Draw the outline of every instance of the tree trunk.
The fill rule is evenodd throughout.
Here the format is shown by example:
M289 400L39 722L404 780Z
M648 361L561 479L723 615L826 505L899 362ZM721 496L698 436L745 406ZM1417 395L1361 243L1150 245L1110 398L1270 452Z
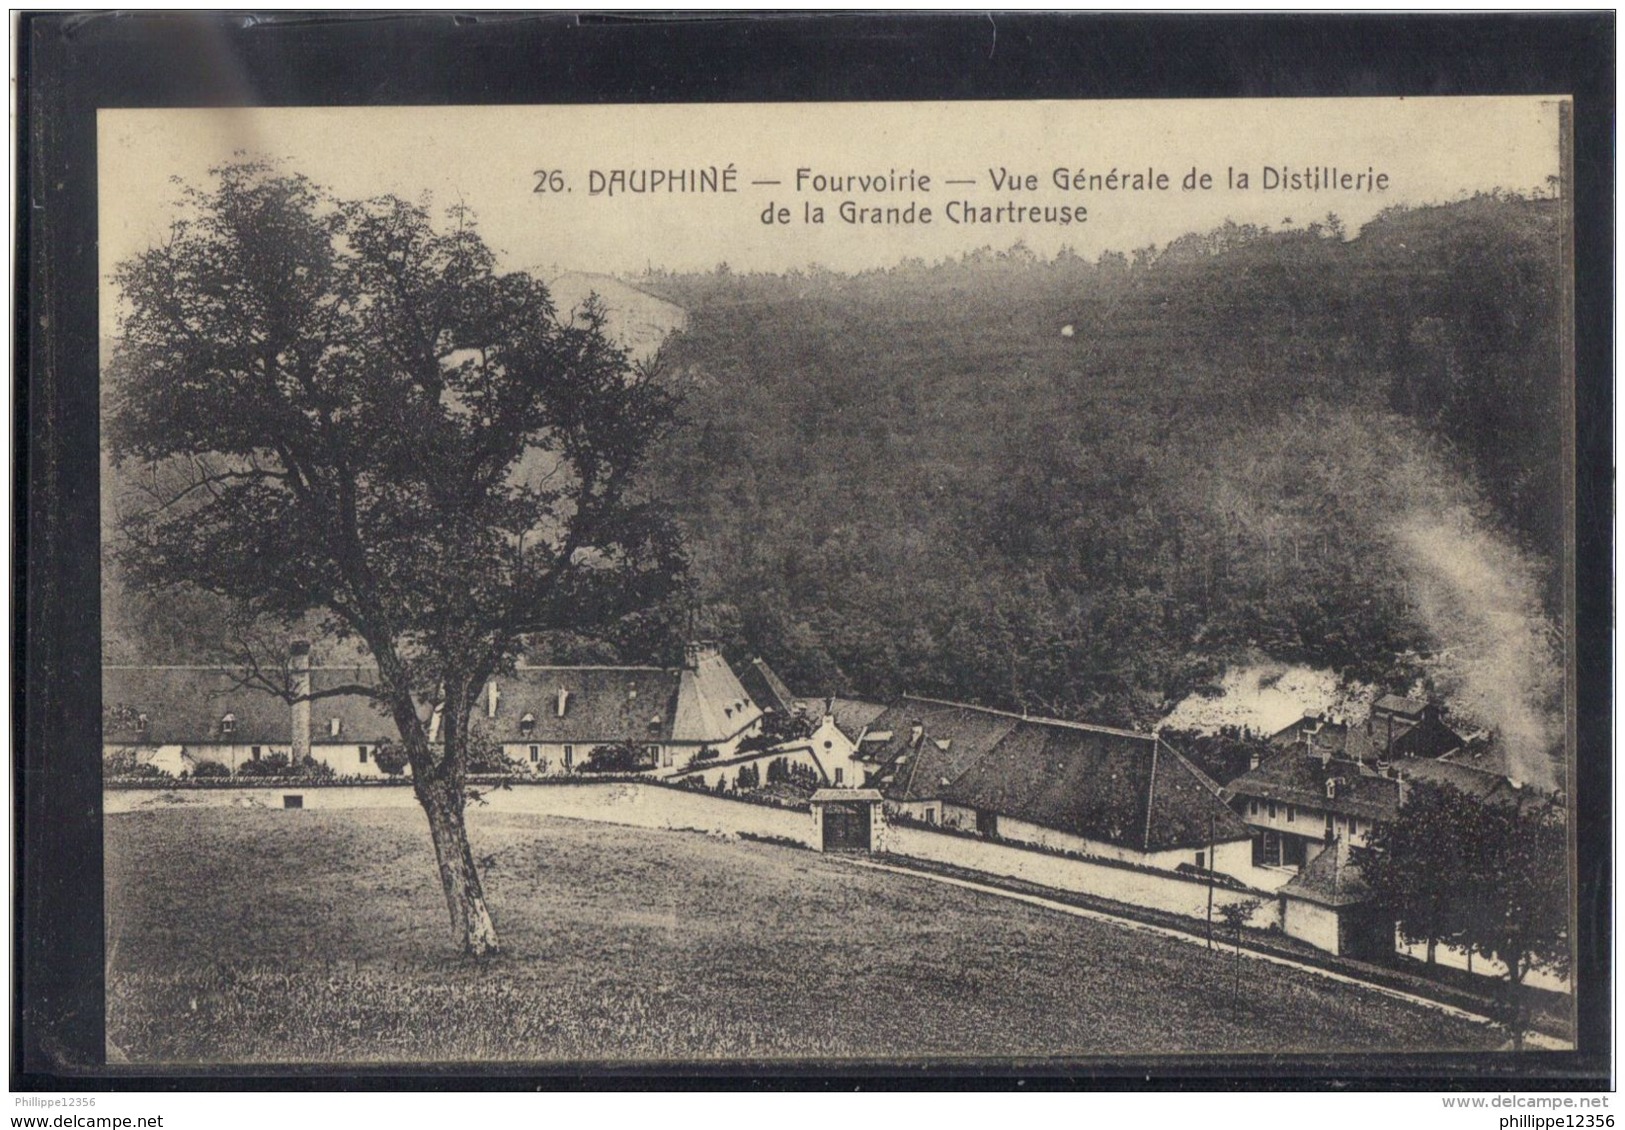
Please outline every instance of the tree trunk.
M485 901L482 884L469 847L464 818L464 794L459 782L435 776L415 779L415 792L427 816L441 880L454 932L460 937L464 952L473 957L491 956L500 951L499 941Z
M1426 964L1430 967L1434 966L1436 962L1436 955L1437 939L1431 936L1427 939L1426 958Z

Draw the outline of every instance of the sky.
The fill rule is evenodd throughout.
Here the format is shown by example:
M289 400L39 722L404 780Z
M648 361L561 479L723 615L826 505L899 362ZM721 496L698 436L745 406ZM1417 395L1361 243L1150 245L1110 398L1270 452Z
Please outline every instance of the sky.
M1199 101L848 103L747 105L426 107L101 110L98 123L103 335L116 334L118 302L108 277L114 265L161 240L178 212L182 184L207 185L209 169L243 156L274 158L344 197L400 196L469 207L505 268L635 275L648 268L782 270L814 264L841 270L886 267L906 258L939 259L987 245L1004 249L1019 240L1046 257L1067 245L1086 257L1168 241L1230 220L1274 227L1301 226L1335 211L1351 233L1387 206L1439 203L1486 190L1545 191L1559 170L1558 98L1308 99ZM733 170L734 192L604 192L616 171ZM1387 175L1384 188L1265 189L1265 168ZM1107 174L1113 170L1169 176L1167 190L1058 188L1056 173ZM1011 206L1087 210L1086 220L1063 224L1006 213L995 222L964 223L967 211ZM843 200L862 208L931 208L931 223L851 223L838 215ZM882 177L887 192L856 185L818 192L810 177ZM1211 176L1211 187L1184 187L1192 171ZM1232 188L1231 169L1250 176L1247 189ZM807 223L809 207L823 207L824 223Z

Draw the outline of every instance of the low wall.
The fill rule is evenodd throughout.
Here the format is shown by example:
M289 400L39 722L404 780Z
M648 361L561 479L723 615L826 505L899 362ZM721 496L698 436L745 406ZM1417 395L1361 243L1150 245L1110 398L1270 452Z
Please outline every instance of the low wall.
M1494 979L1504 979L1508 973L1504 962L1480 954L1472 955L1465 949L1441 943L1436 947L1435 960L1437 964ZM1530 969L1525 978L1526 985L1559 993L1568 993L1572 991L1568 978L1537 965ZM1426 943L1407 944L1396 931L1396 951L1424 963L1427 956Z
M507 789L476 786L484 803L469 803L469 820L476 823L483 812L509 812L591 820L657 829L679 829L780 838L813 847L816 833L811 812L725 799L699 792L632 781L615 781L553 785L519 783ZM266 787L173 789L121 789L103 791L104 814L195 807L257 807L282 809L285 796L298 796L302 809L419 808L411 787L357 786L307 786L280 784Z
M894 824L888 830L887 851L898 854L1026 881L1041 885L1203 920L1207 915L1208 884L1199 879L1050 855L1001 844ZM1263 891L1239 891L1216 885L1213 889L1215 921L1219 921L1219 907L1256 898L1259 903L1247 923L1257 929L1279 925L1279 901Z

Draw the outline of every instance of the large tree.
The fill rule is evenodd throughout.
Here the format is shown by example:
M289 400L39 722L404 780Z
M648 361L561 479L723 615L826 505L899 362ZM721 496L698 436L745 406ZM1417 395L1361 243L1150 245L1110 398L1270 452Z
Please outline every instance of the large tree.
M226 597L248 622L306 626L360 644L377 664L377 683L320 689L306 698L343 693L372 697L396 724L427 817L452 924L468 954L492 954L499 945L466 836L464 814L469 719L483 683L514 660L531 632L595 634L617 619L660 606L679 585L684 563L673 523L638 489L639 467L674 420L674 402L649 364L636 364L607 338L597 304L560 319L542 282L524 273L501 273L467 212L453 208L439 225L424 206L393 197L340 201L305 177L259 161L214 169L211 184L186 189L182 215L163 242L117 266L115 280L123 303L121 345L106 390L106 441L115 464L135 464L145 500L122 515L118 560L133 585L150 592L185 586ZM263 653L241 657L252 676L293 699L300 691Z

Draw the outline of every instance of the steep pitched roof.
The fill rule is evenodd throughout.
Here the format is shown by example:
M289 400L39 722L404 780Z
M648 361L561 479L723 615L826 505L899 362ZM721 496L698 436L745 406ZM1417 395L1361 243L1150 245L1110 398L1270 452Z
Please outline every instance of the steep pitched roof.
M227 743L250 744L288 744L292 728L291 706L261 689L239 686L231 670L201 666L105 666L102 671L104 707L123 708L106 712L105 742L174 745ZM235 724L230 735L223 733L222 721L227 714L234 715ZM141 713L149 719L144 736L134 723Z
M767 663L758 656L738 672L739 681L751 698L764 710L771 710L781 713L792 713L798 700Z
M619 742L671 742L680 682L679 671L650 667L521 667L494 679L498 693L495 716L489 712L489 683L471 720L471 731L499 743L556 743L605 744ZM522 726L527 714L533 719L528 731ZM563 713L559 710L562 693Z
M1339 840L1325 845L1279 892L1285 896L1298 898L1323 906L1336 908L1362 902L1369 894L1369 889L1359 869L1349 859L1346 846Z
M1290 747L1264 759L1258 767L1230 782L1228 792L1233 796L1281 801L1370 820L1390 820L1399 808L1399 781L1373 775L1357 761L1306 755L1300 747ZM1327 781L1334 777L1343 782L1332 797L1327 796Z
M761 717L763 710L751 697L719 652L712 650L699 655L692 666L681 671L670 741L699 743L723 741L736 735Z

